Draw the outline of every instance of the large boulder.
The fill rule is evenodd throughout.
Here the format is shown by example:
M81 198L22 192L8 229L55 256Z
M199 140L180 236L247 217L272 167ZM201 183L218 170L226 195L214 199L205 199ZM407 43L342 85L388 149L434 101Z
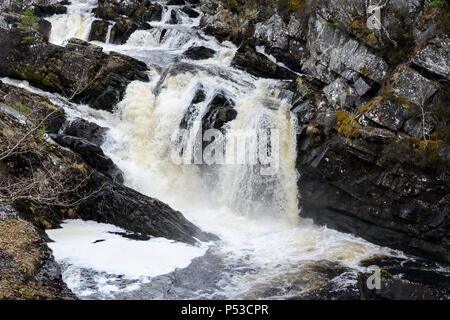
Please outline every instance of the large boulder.
M100 190L80 204L77 211L83 219L106 223L110 223L135 233L134 237L142 239L148 239L151 237L161 237L190 244L198 244L198 241L209 241L219 239L215 236L201 231L198 227L186 220L180 212L174 210L167 205L158 200L146 196L132 189L113 183L94 173L91 179L91 185L94 190Z
M258 77L267 78L286 80L292 80L297 78L296 74L289 70L268 59L264 54L257 52L253 46L249 45L242 45L238 50L232 62L232 66L246 71L251 74Z
M111 24L110 22L103 20L94 20L96 21L92 22L90 33L88 37L88 41L96 41L105 42L108 32L108 30Z
M148 81L147 66L143 63L130 57L114 52L107 54L103 52L102 48L77 39L71 39L65 47L57 46L35 38L33 45L22 44L22 35L17 29L0 33L0 75L29 81L33 85L49 91L61 93L74 101L90 104L94 108L111 111L117 102L121 100L127 86L131 81L137 80Z
M70 149L81 156L86 163L93 168L98 171L105 175L114 181L119 183L123 183L123 178L121 170L116 166L110 158L105 155L101 148L94 144L81 138L66 135L62 134L50 134L50 137L56 142L62 146Z
M66 124L63 129L63 133L67 135L81 138L99 146L103 143L105 138L105 134L108 130L107 128L101 127L98 125L80 118L78 118Z
M438 47L433 45L429 45L422 49L417 52L413 58L412 61L414 64L439 76L445 79L450 80L450 45L448 40L444 45L444 47Z
M370 283L372 274L368 273L358 273L358 286L362 300L434 300L433 292L428 288L422 284L418 283L414 283L391 275L385 270L381 270L380 275L380 288L369 289L367 283Z

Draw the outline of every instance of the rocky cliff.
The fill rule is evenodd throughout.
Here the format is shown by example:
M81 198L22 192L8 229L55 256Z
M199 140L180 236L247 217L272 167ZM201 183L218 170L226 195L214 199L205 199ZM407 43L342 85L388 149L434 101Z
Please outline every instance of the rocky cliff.
M259 76L286 79L296 78L295 93L292 111L297 115L299 124L297 169L302 173L299 183L303 217L311 217L318 223L361 236L371 241L450 263L450 178L449 114L450 44L448 36L450 7L445 1L418 1L389 0L380 10L380 28L369 28L368 18L374 15L367 11L367 1L301 0L271 2L246 0L242 1L202 1L203 17L200 25L205 31L223 41L232 41L240 48L232 64ZM276 58L278 64L268 57Z
M276 0L177 0L170 3L183 6L184 12L194 15L203 12L200 28L221 41L231 41L239 47L231 65L256 76L286 81L282 94L291 104L298 123L298 160L301 216L313 218L316 223L361 236L373 242L450 264L450 115L448 106L450 73L449 6L445 1L389 0L380 10L380 27L375 27L367 21L378 13L368 11L367 0ZM57 227L65 218L81 218L116 224L130 232L129 236L140 239L156 236L194 244L199 240L215 239L213 235L204 233L167 205L123 186L121 172L99 147L105 129L79 119L68 124L63 110L43 96L0 82L0 197L12 206L0 207L0 228L28 235L16 251L10 246L18 240L0 232L1 281L8 281L11 291L0 291L0 298L74 298L64 285L40 230ZM114 52L104 53L100 47L72 38L64 48L47 42L51 27L43 18L38 18L39 29L26 42L19 28L24 8L33 5L40 16L62 12L64 7L52 1L8 1L1 3L0 26L0 75L27 81L39 88L65 96L68 100L90 104L94 108L110 111L123 96L126 86L133 80L148 80L146 65L137 60ZM149 28L148 21L161 19L161 6L151 1L104 1L99 2L89 40L104 40L111 21L115 23L110 33L112 43L123 43L134 30ZM219 127L236 117L232 107L221 108L222 115L208 115L208 121ZM55 187L62 188L62 192L54 194ZM26 255L30 247L35 254Z

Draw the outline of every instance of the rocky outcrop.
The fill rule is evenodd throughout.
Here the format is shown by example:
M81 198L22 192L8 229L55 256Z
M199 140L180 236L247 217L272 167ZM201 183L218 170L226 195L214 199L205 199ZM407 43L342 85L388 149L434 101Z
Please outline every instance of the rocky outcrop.
M202 46L198 46L200 47L192 47L186 50L183 54L186 57L193 60L201 60L208 59L214 56L216 52L212 49Z
M118 183L123 183L123 178L121 170L114 164L112 160L105 155L100 147L81 138L71 136L62 134L50 134L49 136L56 142L61 146L66 147L70 149L82 157L85 162L94 169L105 175L114 181Z
M103 0L98 0L98 7L94 10L97 17L107 20L114 20L121 16L125 16L130 18L134 20L139 23L144 23L150 21L160 21L162 13L162 6L154 1L153 3L149 0L129 0L125 1Z
M56 46L41 40L37 37L32 45L22 44L23 36L17 29L0 33L0 44L3 48L0 52L0 75L18 79L27 80L32 84L45 90L61 93L74 101L90 104L94 108L111 111L115 105L123 96L126 86L133 80L149 80L146 72L147 68L145 64L122 54L112 52L108 54L104 53L101 48L81 40L71 39L65 47Z
M80 118L78 118L66 124L61 132L67 135L84 139L98 146L102 145L104 141L104 137L108 129L100 126L94 123L92 123Z
M447 106L450 93L448 88L449 66L448 18L450 10L447 4L416 1L392 0L380 9L382 28L369 28L368 20L375 12L367 12L366 0L349 1L325 0L296 1L287 6L279 3L268 6L264 1L222 2L201 0L204 15L201 20L203 30L221 41L230 40L240 47L232 65L258 76L285 79L292 78L278 76L273 67L256 50L256 46L263 46L265 52L290 69L301 73L293 87L289 87L293 112L299 123L297 168L301 175L299 186L302 207L301 216L313 218L317 223L361 236L373 242L449 263L450 259L450 189L448 152L450 116Z
M89 128L81 135L95 141L101 138L101 127L80 120L65 124L64 112L44 97L0 82L0 154L2 158L0 169L0 200L12 206L0 208L0 298L21 299L66 299L75 298L63 283L59 269L41 235L43 229L57 228L64 219L89 219L119 226L127 231L126 236L136 239L148 239L152 237L162 237L195 245L200 241L218 240L216 236L203 232L181 214L160 201L141 194L114 181L119 175L117 168L98 146L81 138L48 132L69 132L75 135L83 128ZM51 131L45 129L46 120Z
M243 45L237 52L232 62L232 66L237 68L242 69L257 77L277 79L283 80L294 79L297 77L296 74L289 70L268 59L264 54L257 52L255 48L250 45Z
M94 9L95 16L104 20L98 20L93 23L93 31L91 31L92 39L104 42L106 41L106 35L107 27L104 26L109 25L112 20L114 24L111 30L110 42L116 44L124 44L133 32L139 29L143 29L146 30L151 28L148 22L161 20L163 8L160 4L149 0L142 1L138 0L121 1L103 0L99 0L97 9Z
M89 42L90 41L96 41L105 42L107 37L108 30L111 24L110 22L103 20L96 20L92 22L90 33L88 37Z
M48 300L58 299L71 300L75 300L76 297L62 280L61 271L45 241L40 232L30 223L19 218L16 210L10 206L0 205L0 300L39 300L43 299Z
M380 273L381 275L380 288L369 290L367 284L370 279L371 274L360 273L358 276L358 285L362 301L363 300L434 300L432 291L421 284L409 282L409 281L394 277L386 271L382 270Z
M104 179L101 175L93 175L90 184L93 189L98 191L80 205L77 210L80 217L86 220L93 220L99 222L113 224L133 233L131 237L145 240L151 237L162 237L173 240L187 243L195 245L200 241L208 241L217 240L216 236L203 232L197 227L184 218L180 212L174 210L167 205L158 200L145 196L134 190L121 185L116 184Z

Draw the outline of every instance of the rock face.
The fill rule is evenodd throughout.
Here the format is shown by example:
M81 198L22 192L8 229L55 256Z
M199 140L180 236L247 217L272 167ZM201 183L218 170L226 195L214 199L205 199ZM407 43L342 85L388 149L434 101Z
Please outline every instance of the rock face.
M0 171L0 201L11 205L0 205L0 299L76 299L62 281L60 270L42 236L42 229L57 228L64 219L84 218L117 225L128 231L127 235L135 239L148 239L152 237L162 237L195 245L200 241L218 240L215 236L204 232L184 218L181 214L160 201L150 198L120 184L121 174L114 164L97 145L77 137L54 133L62 131L81 136L100 143L102 128L79 119L66 125L64 112L44 97L10 85L0 82L0 153L2 157ZM9 154L12 144L23 141ZM41 124L47 123L48 129Z
M78 118L65 125L63 133L67 135L81 138L86 140L96 145L100 146L104 141L104 135L109 129L101 127L94 123L92 123L80 118Z
M232 65L261 77L298 80L289 88L291 95L301 98L292 100L292 112L299 122L297 168L301 175L299 182L301 216L313 218L317 223L361 236L373 242L450 263L450 189L448 153L450 117L448 110L449 91L448 82L449 77L448 4L436 5L421 1L390 0L381 10L383 28L369 28L367 22L373 13L367 13L367 0L348 1L328 0L296 1L284 6L280 3L267 6L261 1L249 0L235 3L203 0L200 5L204 13L200 24L204 31L221 41L230 40L240 47ZM276 69L276 64L254 49L258 46L264 46L264 51L300 75L285 76Z
M242 69L257 77L278 79L285 80L290 79L294 79L297 77L294 73L287 69L278 65L270 60L265 56L257 51L249 45L244 45L239 49L234 58L232 62L232 66L237 68Z
M118 226L136 234L135 237L142 239L148 239L151 237L162 237L173 240L188 243L193 245L198 243L197 239L201 241L206 241L217 240L216 236L203 232L197 227L185 219L181 213L174 210L167 205L158 200L150 198L141 194L136 191L126 187L106 181L100 176L94 175L92 179L92 186L99 191L80 205L77 211L83 219L106 223L110 223Z
M18 214L15 209L9 206L0 205L0 300L7 300L54 299L75 300L76 297L62 280L61 271L45 241L42 236L34 226L30 223L18 218Z
M123 178L121 170L114 164L110 158L108 158L98 146L83 139L67 135L59 134L50 134L49 136L56 142L60 145L68 148L80 155L87 164L96 170L102 173L118 183L123 183Z
M160 21L162 13L162 7L160 4L153 2L153 3L149 0L129 0L125 1L105 0L98 0L98 7L95 11L96 16L103 19L108 20L114 20L119 17L124 16L128 17L140 23L150 21Z
M19 79L28 80L31 84L49 91L61 93L74 101L86 103L95 108L111 111L115 104L120 101L128 84L135 80L149 80L146 72L147 68L145 64L127 56L112 52L108 55L102 52L101 48L81 40L71 39L65 48L36 39L33 46L21 44L22 34L18 31L12 30L0 33L0 43L3 48L0 52L0 75Z

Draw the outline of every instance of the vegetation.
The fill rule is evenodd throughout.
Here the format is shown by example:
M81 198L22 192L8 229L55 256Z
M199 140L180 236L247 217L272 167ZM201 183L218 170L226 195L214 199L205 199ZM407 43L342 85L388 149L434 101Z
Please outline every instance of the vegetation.
M22 43L27 43L33 40L35 36L38 31L39 27L37 22L37 18L33 9L28 7L25 11L20 24L20 29L21 31L24 35L22 39Z
M378 163L383 166L389 167L394 164L399 163L405 166L410 167L435 168L441 170L447 170L450 164L448 160L443 159L439 154L440 149L444 146L445 142L441 140L419 140L421 139L405 136L399 136L397 140L385 146Z

